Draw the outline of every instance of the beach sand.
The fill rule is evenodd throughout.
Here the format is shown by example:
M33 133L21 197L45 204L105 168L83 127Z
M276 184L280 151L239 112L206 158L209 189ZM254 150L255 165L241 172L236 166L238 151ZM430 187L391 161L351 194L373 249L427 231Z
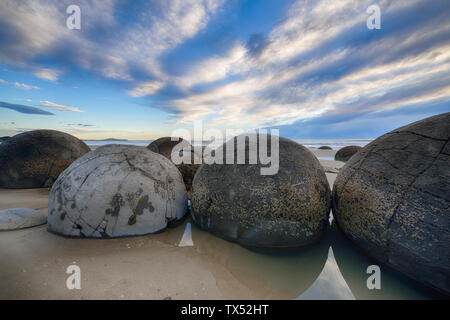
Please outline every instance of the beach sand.
M264 253L252 251L199 230L188 217L182 225L159 234L117 239L69 239L47 232L46 225L14 231L0 231L0 299L162 299L166 298L177 299L286 299L321 298L346 299L354 297L339 269L330 246L336 234L331 232L317 245L291 253ZM49 189L17 190L0 189L0 209L16 207L28 207L46 212ZM81 271L81 290L69 290L66 286L66 268L71 265L78 265ZM405 295L422 298L427 296L401 282L400 289L392 296L384 294L384 298L401 298ZM343 163L321 159L331 186L337 174L330 171L342 167ZM318 157L333 157L335 151L312 150ZM359 289L357 298L371 298L373 294ZM370 263L362 257L364 264ZM365 278L358 281L363 283Z

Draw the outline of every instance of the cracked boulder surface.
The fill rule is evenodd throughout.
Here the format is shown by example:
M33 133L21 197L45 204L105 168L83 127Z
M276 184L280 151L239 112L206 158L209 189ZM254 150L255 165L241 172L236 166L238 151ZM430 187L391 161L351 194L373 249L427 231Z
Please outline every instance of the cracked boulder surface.
M170 160L172 160L172 152L177 152L179 155L179 157L185 157L190 161L184 161L185 163L176 164L176 166L182 175L185 186L189 195L191 192L193 179L202 162L202 150L205 148L198 147L194 147L187 141L179 137L178 140L172 141L172 137L164 137L156 140L149 144L147 148L152 151L160 154L164 156Z
M108 238L141 235L159 232L182 218L187 212L187 193L180 173L171 161L162 156L143 147L119 145L107 145L98 148L73 162L59 177L53 186L49 199L48 228L50 232L72 237Z
M445 293L450 294L450 117L450 113L445 113L410 124L383 135L366 146L351 158L341 170L334 184L333 193L333 213L340 228L346 235L371 256L380 262L426 285Z
M346 162L355 154L360 150L363 148L359 146L347 146L338 150L335 155L335 160L338 161Z
M68 167L73 161L90 151L90 148L83 142L75 137L63 132L51 130L34 130L17 135L0 144L0 187L5 188L34 188L51 187L62 171Z
M223 164L209 164L208 156L194 177L192 196L192 219L199 227L227 240L233 241L248 247L261 248L285 248L306 246L319 241L326 230L331 202L331 192L323 168L313 153L303 146L293 141L279 137L279 171L273 175L262 175L260 169L270 165L263 165L259 155L255 165L249 162L249 150L256 152L255 147L249 147L250 137L244 142L235 137L216 149L214 157L223 156ZM245 164L238 164L236 159L239 148L245 148ZM234 165L226 160L226 150L234 145ZM266 142L261 143L262 134L251 134L251 139L257 139L258 151ZM265 134L269 153L271 153L271 136ZM274 152L273 157L278 156Z

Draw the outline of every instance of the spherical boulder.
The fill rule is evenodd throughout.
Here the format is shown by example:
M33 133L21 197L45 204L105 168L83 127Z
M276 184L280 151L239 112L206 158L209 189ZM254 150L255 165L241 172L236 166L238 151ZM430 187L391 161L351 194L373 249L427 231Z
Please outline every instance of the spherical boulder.
M330 189L324 172L318 160L308 149L293 141L280 137L263 134L251 134L233 138L214 151L214 159L205 156L204 162L194 177L192 196L192 217L194 222L202 228L225 239L236 242L248 247L265 248L302 247L319 241L327 227L330 207ZM260 156L265 155L266 147L270 156ZM261 170L271 168L267 171Z
M62 132L51 130L36 130L23 133L15 136L0 144L0 187L5 188L30 188L51 187L54 182L62 171L68 167L73 161L91 150L85 143L73 136Z
M61 174L53 186L49 199L48 230L55 233L75 237L87 237L102 238L142 235L161 231L171 224L181 219L187 211L187 196L181 175L174 165L166 158L143 147L119 145L107 145L99 148L78 159Z
M0 210L0 230L13 230L41 225L47 223L47 215L39 211L33 209L27 208L9 208L11 209Z
M366 146L351 158L340 172L333 186L333 213L340 228L348 237L375 259L391 267L424 284L450 295L450 142L450 112L416 122L383 135Z
M338 161L346 162L357 152L363 148L359 146L347 146L338 150L336 154L335 155L335 160Z
M332 148L328 146L322 146L317 149L321 150L332 150Z

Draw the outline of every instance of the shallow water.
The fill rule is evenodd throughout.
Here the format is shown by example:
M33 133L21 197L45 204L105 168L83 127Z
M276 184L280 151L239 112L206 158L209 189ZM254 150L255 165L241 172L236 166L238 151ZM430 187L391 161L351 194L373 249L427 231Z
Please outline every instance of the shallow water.
M367 267L377 263L366 256L338 230L330 215L330 226L324 238L316 245L300 250L277 252L265 252L255 251L217 237L198 228L188 216L178 227L168 229L161 233L135 237L115 239L67 239L47 232L45 226L13 231L0 231L0 299L83 299L160 299L169 296L176 299L436 299L442 296L381 265L381 290L369 290L366 285L367 277ZM49 191L45 189L26 190L0 190L0 208L24 206L45 210ZM82 268L83 290L67 290L64 285L67 277L65 270L73 262ZM335 174L326 174L332 186Z
M377 263L364 255L339 231L333 221L325 237L320 243L309 248L289 252L277 253L256 252L213 236L192 225L191 231L193 247L198 249L216 259L220 260L234 276L249 287L263 285L265 292L261 292L260 298L282 297L288 299L432 299L441 298L438 294L420 285L396 272L381 265L381 289L368 290L366 283L369 274L366 273L367 267Z

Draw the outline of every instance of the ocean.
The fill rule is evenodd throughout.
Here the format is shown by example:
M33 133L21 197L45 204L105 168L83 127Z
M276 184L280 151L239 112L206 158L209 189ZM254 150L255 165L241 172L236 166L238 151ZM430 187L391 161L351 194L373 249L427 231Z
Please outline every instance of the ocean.
M334 150L338 150L343 147L353 145L364 147L364 146L369 143L374 139L293 139L297 142L308 148L316 149L322 146L329 146ZM146 146L154 140L87 140L83 140L87 145L96 146L111 144L120 144L129 145ZM221 140L219 141L215 141L212 143L208 141L194 141L194 145L202 144L205 145L210 145L214 148L222 144L224 142Z

